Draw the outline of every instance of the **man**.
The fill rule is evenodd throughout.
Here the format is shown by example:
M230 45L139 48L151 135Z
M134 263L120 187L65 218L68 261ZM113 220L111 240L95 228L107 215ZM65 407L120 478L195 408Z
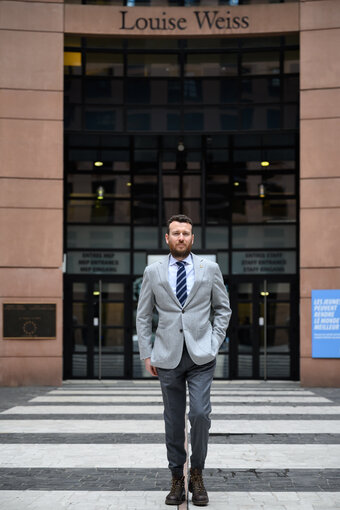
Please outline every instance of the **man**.
M185 433L186 381L188 385L190 404L189 418L191 426L191 444L192 448L189 491L193 493L192 500L196 506L205 506L209 501L202 476L207 450L211 408L210 401L210 390L216 363L216 356L225 336L231 314L228 296L218 264L191 253L194 238L191 219L184 215L171 216L168 222L168 231L165 238L170 250L170 255L162 260L148 266L145 270L137 310L137 332L141 359L145 361L146 370L152 375L159 377L163 396L167 454L170 469L172 473L172 487L164 502L169 505L180 505L185 498L183 467L186 461ZM158 312L159 318L154 345L151 341L152 331L152 314L155 306ZM211 309L213 314L211 322Z

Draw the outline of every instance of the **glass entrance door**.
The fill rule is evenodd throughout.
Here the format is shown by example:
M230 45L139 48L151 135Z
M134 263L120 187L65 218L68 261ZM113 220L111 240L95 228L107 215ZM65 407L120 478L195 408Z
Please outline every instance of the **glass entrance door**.
M129 283L123 280L96 276L97 277L70 278L65 281L65 313L64 350L64 378L118 378L131 376L131 364L129 355L131 340L131 330L129 324Z
M297 322L297 295L294 281L282 279L271 279L243 279L234 283L231 287L231 299L233 311L230 352L231 358L231 378L280 379L298 379L298 373L297 352L299 343Z

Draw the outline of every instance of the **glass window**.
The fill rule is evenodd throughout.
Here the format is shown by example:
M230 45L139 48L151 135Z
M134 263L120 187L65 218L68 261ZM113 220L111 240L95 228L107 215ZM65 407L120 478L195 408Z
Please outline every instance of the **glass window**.
M189 54L188 53L184 71L186 77L193 76L218 76L237 75L237 54L225 54Z
M134 252L133 258L134 266L134 275L136 275L143 274L146 266L146 253L144 252Z
M163 194L164 198L177 198L177 200L180 196L180 179L178 175L163 175L162 179L163 185Z
M241 80L241 88L240 93L242 102L249 103L257 102L261 103L266 102L280 102L281 81L279 77L272 77L270 78L246 78Z
M229 272L229 253L227 252L219 252L217 255L217 261L220 267L222 274L228 274Z
M98 188L101 187L104 198L128 198L131 193L131 182L130 175L114 175L98 174L93 173L91 174L68 174L67 179L68 183L67 187L68 195L73 198L90 198L97 197L98 193ZM93 168L96 169L96 168L93 161Z
M107 300L124 301L124 284L121 283L105 282L106 281L102 282L102 299ZM99 290L99 286L98 283L95 283L94 288L95 290Z
M105 200L69 200L67 210L67 219L68 223L94 223L98 224L113 223L120 223L125 224L130 222L130 202L125 200L118 200L110 201L103 199Z
M206 248L210 250L219 249L227 249L229 245L229 241L228 237L229 231L228 227L216 227L210 226L206 228Z
M127 126L129 131L176 131L180 129L180 115L178 110L169 110L157 108L152 108L154 109L140 110L131 109L127 111Z
M233 248L295 248L296 242L296 227L292 225L263 225L259 226L234 226L232 230Z
M232 209L232 219L233 223L251 223L277 221L296 221L296 200L273 200L267 199L249 200L239 199L237 200L233 200Z
M90 53L88 52L86 56L86 76L123 76L123 58L122 54L104 53Z
M81 52L74 51L72 52L65 52L64 55L64 74L69 75L81 75L82 67L82 56Z
M186 198L197 198L201 197L201 177L198 175L190 175L188 176L184 176L183 179L183 197Z
M280 54L277 52L262 52L260 53L243 53L242 58L241 73L249 75L274 74L280 74Z
M297 73L299 73L299 53L298 49L293 51L286 51L284 57L284 72L288 74Z
M291 195L295 194L295 175L291 174L257 175L244 175L240 174L234 176L233 187L233 191L234 195L238 195L259 196L259 185L264 184L266 195Z
M82 81L78 78L69 77L65 76L64 83L64 101L66 105L73 103L81 103L82 99Z
M206 191L206 221L210 224L226 224L229 220L229 176L221 174L207 174Z
M65 129L76 130L80 130L81 128L81 123L82 115L81 106L70 104L66 104L64 110L64 127Z
M189 201L187 200L188 201L183 201L183 213L191 218L194 224L198 224L201 223L201 202L199 201L193 200Z
M260 130L275 129L279 129L281 125L281 111L279 106L272 105L270 106L263 106L245 107L241 109L241 128L245 130Z
M158 247L158 231L157 227L134 227L134 249L146 249L148 250L155 249Z
M127 72L128 76L141 76L145 77L150 76L157 76L161 77L166 76L179 76L179 69L178 56L175 54L161 54L163 55L155 54L129 54L128 57Z
M99 130L122 131L123 127L123 113L121 108L101 107L91 107L89 106L85 108L85 128L88 130Z
M115 249L130 248L130 227L110 226L75 226L69 225L67 228L67 249L74 248L106 248Z
M123 101L123 80L97 79L92 79L90 80L86 80L84 90L85 103L92 104L101 104L105 103L110 104L121 104Z

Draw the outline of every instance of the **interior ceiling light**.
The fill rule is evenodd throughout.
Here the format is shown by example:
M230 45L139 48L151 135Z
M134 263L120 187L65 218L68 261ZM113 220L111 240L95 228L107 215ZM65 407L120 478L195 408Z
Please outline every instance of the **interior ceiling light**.
M132 183L131 182L127 182L126 185L126 186L131 187L132 185Z
M104 191L105 191L103 187L101 186L100 185L97 189L97 198L98 200L102 200L104 197Z
M101 161L95 161L94 164L94 166L99 167L103 166L104 163Z
M270 165L269 161L261 161L261 166L264 167L268 167Z
M99 296L100 294L100 292L98 291L93 291L93 295L95 296Z
M264 297L269 295L269 293L270 292L266 291L267 292L263 291L259 294L262 294L260 295Z
M234 181L233 185L234 183L234 187L235 185L236 187L240 185L241 184L237 181Z
M183 152L185 148L184 144L181 140L178 144L178 147L177 148L179 152Z

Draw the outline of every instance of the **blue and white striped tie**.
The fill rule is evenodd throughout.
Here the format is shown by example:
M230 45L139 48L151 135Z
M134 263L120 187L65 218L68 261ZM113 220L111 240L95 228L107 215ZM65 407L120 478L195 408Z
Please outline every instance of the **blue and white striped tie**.
M187 290L186 271L185 264L186 263L178 261L180 262L176 262L176 263L178 267L176 285L176 295L182 306L183 307L186 301L187 297Z

